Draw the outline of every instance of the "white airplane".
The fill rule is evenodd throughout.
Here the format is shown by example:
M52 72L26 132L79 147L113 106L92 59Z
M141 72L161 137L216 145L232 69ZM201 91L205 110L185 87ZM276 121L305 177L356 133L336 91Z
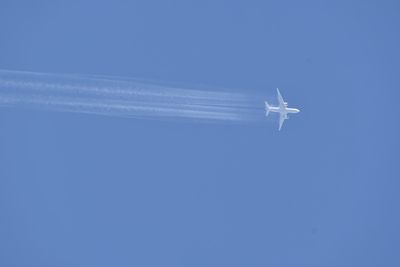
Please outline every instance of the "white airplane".
M288 108L288 103L284 101L280 93L278 87L277 90L277 96L279 104L279 106L275 107L274 106L270 106L266 100L265 103L266 116L268 116L270 112L273 112L280 113L279 126L279 130L281 130L284 120L289 118L287 114L292 113L296 113L300 112L300 110L295 108Z

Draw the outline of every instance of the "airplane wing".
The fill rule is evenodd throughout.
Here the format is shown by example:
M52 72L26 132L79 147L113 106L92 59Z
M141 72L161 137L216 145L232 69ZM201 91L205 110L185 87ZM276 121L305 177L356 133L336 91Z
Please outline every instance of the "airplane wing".
M286 119L286 115L282 113L280 113L279 124L279 132L281 129L283 124L285 119Z
M279 104L280 109L282 110L286 110L285 102L284 101L282 97L278 88L277 89L277 96Z

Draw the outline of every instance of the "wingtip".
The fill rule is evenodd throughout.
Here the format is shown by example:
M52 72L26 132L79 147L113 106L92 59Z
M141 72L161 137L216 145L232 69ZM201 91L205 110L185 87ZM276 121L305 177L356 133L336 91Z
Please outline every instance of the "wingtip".
M279 88L275 89L277 90L277 95L280 96L281 96L281 94Z

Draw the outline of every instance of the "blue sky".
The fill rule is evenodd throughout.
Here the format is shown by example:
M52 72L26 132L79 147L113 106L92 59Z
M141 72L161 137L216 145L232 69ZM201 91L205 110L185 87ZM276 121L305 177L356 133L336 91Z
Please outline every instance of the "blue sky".
M0 2L0 69L42 72L113 75L224 88L240 93L260 94L273 101L278 86L288 103L303 110L286 122L281 132L277 132L277 121L270 119L254 124L203 124L192 122L149 121L91 115L0 108L0 266L345 266L399 266L400 216L398 211L399 195L399 132L398 119L400 40L398 28L400 24L398 1L84 1L4 1Z

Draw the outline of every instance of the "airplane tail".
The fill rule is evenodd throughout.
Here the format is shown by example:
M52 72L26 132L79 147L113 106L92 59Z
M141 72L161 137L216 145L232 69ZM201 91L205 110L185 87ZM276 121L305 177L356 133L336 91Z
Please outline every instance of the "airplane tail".
M265 102L265 106L266 116L268 116L270 112L270 106L266 100Z

